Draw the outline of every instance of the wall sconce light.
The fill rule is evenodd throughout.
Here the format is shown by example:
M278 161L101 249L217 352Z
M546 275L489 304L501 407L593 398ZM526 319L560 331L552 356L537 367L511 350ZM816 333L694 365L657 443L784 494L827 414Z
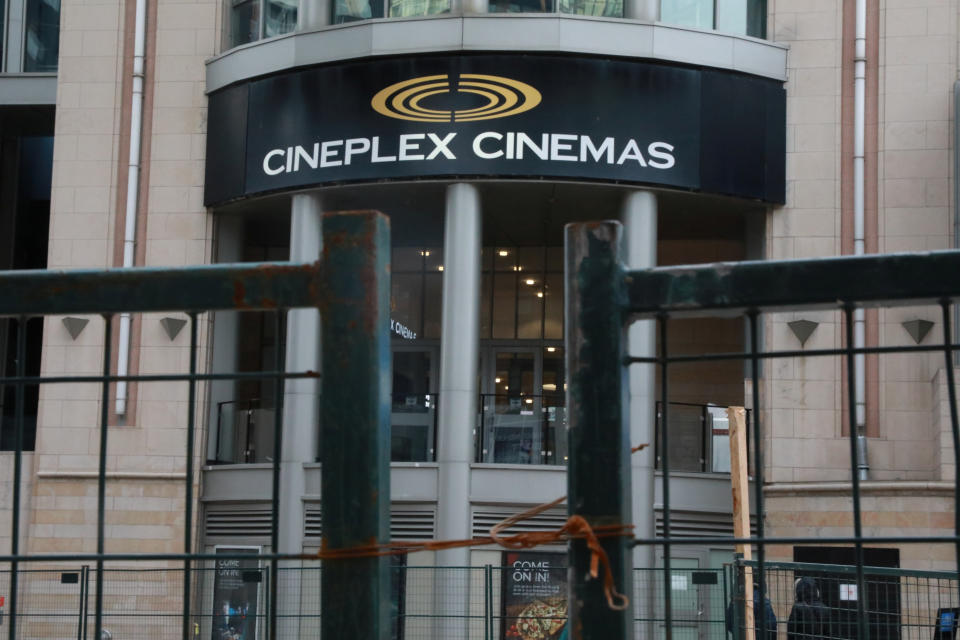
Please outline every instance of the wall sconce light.
M916 344L921 343L934 325L934 323L930 321L922 319L915 319L901 323L903 327L914 340Z
M795 320L797 321L788 322L788 326L800 342L802 347L820 323L808 320Z
M85 318L71 317L63 317L62 322L73 340L76 340L77 338L89 322L89 319Z
M171 341L175 340L177 336L186 324L187 320L171 317L164 317L160 319L160 323Z

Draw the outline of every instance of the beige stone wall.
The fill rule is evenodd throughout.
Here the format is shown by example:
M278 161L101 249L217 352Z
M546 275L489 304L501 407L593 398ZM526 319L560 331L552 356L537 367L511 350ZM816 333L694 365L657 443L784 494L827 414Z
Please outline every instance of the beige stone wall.
M897 486L889 483L863 484L861 506L864 531L876 536L951 536L954 518L952 488L950 483L901 483ZM787 487L766 493L766 536L801 536L815 539L831 536L851 536L853 529L852 502L848 484L826 489L812 485ZM900 567L908 569L935 570L951 570L955 568L955 551L951 545L922 544L870 545L900 548ZM771 545L767 547L769 560L792 561L793 551L790 545Z
M51 213L49 265L55 268L101 268L114 265L125 193L129 97L129 70L123 67L133 36L124 26L130 24L135 3L116 0L77 0L63 4ZM176 266L209 262L213 221L202 204L206 118L204 60L214 53L217 2L158 0L148 10L147 87L142 164L141 216L138 226L138 260L149 266ZM182 548L183 505L188 403L186 382L140 384L133 397L135 413L121 420L111 418L108 448L107 551L174 551ZM35 464L34 504L29 519L30 551L91 551L95 550L96 496L101 388L98 384L47 385L41 391ZM58 318L48 318L45 324L42 375L99 374L103 369L104 321L93 316L77 340L72 340ZM135 324L133 368L141 373L185 373L189 367L189 327L171 341L158 322L165 315L186 319L184 314L149 314ZM198 369L206 365L207 320L200 317ZM203 443L204 411L197 411L197 443ZM198 384L197 403L203 406L204 388ZM197 446L196 463L202 461L205 452Z
M953 83L957 75L957 0L887 0L878 4L879 56L878 82L866 92L876 91L878 127L876 132L877 246L881 252L948 248L952 241L950 126ZM851 160L841 156L843 67L853 62L843 54L843 0L780 0L770 4L770 34L774 40L789 45L787 95L787 204L768 213L767 236L769 258L776 259L830 256L842 253L842 174L849 174ZM849 444L844 435L843 364L840 358L783 359L770 364L762 390L769 430L767 479L776 482L843 480L849 479ZM929 453L939 446L940 431L933 421L931 382L942 364L942 354L883 355L878 362L876 388L879 436L868 441L871 478L881 480L934 480L943 475ZM838 312L775 314L766 319L767 348L796 350L801 345L786 323L803 318L820 323L804 348L839 348L843 341L843 325ZM941 339L938 308L898 308L878 313L879 345L914 345L900 323L918 317L937 323L924 344Z

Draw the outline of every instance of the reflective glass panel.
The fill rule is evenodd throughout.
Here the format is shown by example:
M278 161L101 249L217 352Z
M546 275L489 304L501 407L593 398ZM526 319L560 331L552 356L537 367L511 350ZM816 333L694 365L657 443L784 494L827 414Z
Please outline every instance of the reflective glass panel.
M383 17L384 13L382 0L336 0L335 4L334 19L334 23L338 24L360 20Z
M5 19L6 9L4 0L0 0L0 62L3 58L3 53L6 47L6 40ZM4 70L1 66L0 68L0 73Z
M393 273L391 280L392 297L391 302L391 320L398 322L420 335L422 331L423 276L418 273L411 274L407 273Z
M495 382L497 391L492 412L484 412L488 421L485 427L488 439L488 461L515 464L527 464L538 461L539 451L540 424L533 395L535 359L533 352L498 352L495 356Z
M431 353L427 351L396 351L393 355L393 383L391 417L391 459L395 461L428 461L433 459L432 437L435 417L436 397L431 392Z
M616 17L623 17L623 4L622 0L560 0L559 8L560 12L581 15Z
M389 13L390 17L404 17L429 15L442 13L450 11L450 0L391 0Z
M747 32L747 0L717 0L716 29L721 32L745 35Z
M241 2L234 2L231 7L230 18L230 47L239 46L259 39L259 2L255 0L246 0Z
M57 70L58 64L59 30L60 18L60 0L27 0L25 22L23 71L28 72L52 72Z
M493 339L511 339L515 337L517 291L516 276L512 273L495 273L493 279L493 318L492 325Z
M563 273L548 273L546 277L543 300L545 309L544 330L544 339L563 340Z
M489 12L554 12L553 0L489 0Z
M265 36L268 37L279 35L291 32L295 30L297 22L298 2L295 0L265 0Z
M713 0L661 0L661 21L665 23L708 29L714 28Z
M517 294L517 338L524 339L536 339L541 337L542 324L543 296L543 280L541 275L530 273L522 277Z

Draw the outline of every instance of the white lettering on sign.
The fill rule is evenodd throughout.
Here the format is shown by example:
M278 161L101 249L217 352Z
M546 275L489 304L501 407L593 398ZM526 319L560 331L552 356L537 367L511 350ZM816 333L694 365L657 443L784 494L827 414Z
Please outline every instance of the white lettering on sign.
M550 561L522 561L518 560L513 563L513 572L511 577L514 582L524 583L529 582L550 582Z
M506 161L519 160L589 164L626 165L665 171L676 166L675 145L664 141L655 141L644 144L632 138L593 138L589 135L569 133L545 133L533 136L523 132L508 132L486 131L474 136L466 153L478 159ZM392 140L377 136L323 141L270 150L263 156L262 171L269 176L366 163L425 162L457 160L456 134L412 133L400 135Z
M390 321L390 331L403 338L412 340L417 338L417 334L409 328L402 324L392 319Z

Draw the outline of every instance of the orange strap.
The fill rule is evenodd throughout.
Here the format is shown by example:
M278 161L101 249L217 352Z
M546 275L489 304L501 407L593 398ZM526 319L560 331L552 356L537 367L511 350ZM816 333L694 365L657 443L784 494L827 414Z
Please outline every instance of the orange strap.
M605 525L593 527L581 516L572 514L561 528L551 531L526 532L507 536L501 533L518 522L528 519L561 504L567 500L565 496L551 502L539 505L504 520L491 528L489 536L462 540L394 542L383 544L370 544L338 549L328 549L324 539L324 547L315 555L305 555L304 558L335 559L348 559L400 555L421 551L430 551L495 544L508 549L528 549L543 545L574 539L584 539L591 552L590 574L593 579L598 577L601 563L604 571L603 583L605 596L609 607L613 610L625 610L629 604L629 598L616 590L608 555L598 542L600 538L632 536L633 525ZM644 449L648 444L642 444L631 449L631 454Z

